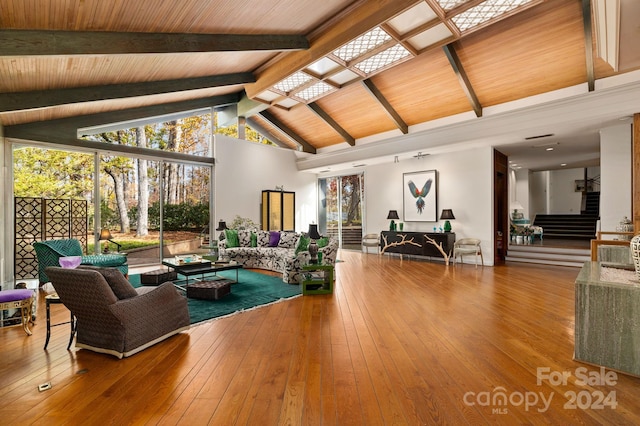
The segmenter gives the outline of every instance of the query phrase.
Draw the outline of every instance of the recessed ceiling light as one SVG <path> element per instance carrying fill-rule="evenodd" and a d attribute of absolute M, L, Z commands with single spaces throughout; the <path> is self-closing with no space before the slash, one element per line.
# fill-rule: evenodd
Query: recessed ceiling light
<path fill-rule="evenodd" d="M 546 148 L 546 151 L 552 151 L 555 149 L 553 147 L 550 147 Z"/>
<path fill-rule="evenodd" d="M 568 165 L 565 163 L 562 163 L 559 165 L 563 167 L 566 166 Z"/>

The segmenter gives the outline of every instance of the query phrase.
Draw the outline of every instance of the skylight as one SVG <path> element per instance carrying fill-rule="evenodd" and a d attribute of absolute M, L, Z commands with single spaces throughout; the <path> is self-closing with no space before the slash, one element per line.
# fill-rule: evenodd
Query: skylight
<path fill-rule="evenodd" d="M 391 40 L 391 36 L 378 27 L 375 28 L 334 51 L 333 54 L 344 61 L 347 62 L 363 54 L 372 50 L 386 42 Z"/>
<path fill-rule="evenodd" d="M 294 96 L 302 99 L 306 101 L 319 97 L 325 94 L 330 91 L 335 90 L 334 87 L 324 82 L 320 81 L 320 82 L 308 87 L 301 91 L 295 94 Z"/>
<path fill-rule="evenodd" d="M 437 0 L 438 4 L 446 11 L 453 9 L 457 6 L 466 3 L 471 0 Z"/>
<path fill-rule="evenodd" d="M 302 72 L 297 72 L 276 84 L 274 88 L 284 93 L 288 93 L 297 88 L 310 81 L 312 77 Z"/>
<path fill-rule="evenodd" d="M 301 103 L 310 103 L 343 87 L 372 76 L 405 61 L 430 49 L 440 48 L 443 44 L 452 42 L 483 26 L 505 18 L 518 11 L 540 3 L 545 0 L 434 0 L 423 2 L 418 2 L 411 7 L 334 50 L 327 49 L 322 55 L 264 91 L 256 98 L 263 102 L 289 109 Z"/>
<path fill-rule="evenodd" d="M 462 32 L 474 27 L 512 10 L 525 4 L 530 2 L 532 0 L 488 0 L 456 16 L 451 19 L 459 29 Z"/>
<path fill-rule="evenodd" d="M 381 68 L 385 67 L 410 55 L 410 52 L 401 45 L 396 45 L 379 53 L 355 65 L 355 67 L 366 74 L 369 74 Z"/>

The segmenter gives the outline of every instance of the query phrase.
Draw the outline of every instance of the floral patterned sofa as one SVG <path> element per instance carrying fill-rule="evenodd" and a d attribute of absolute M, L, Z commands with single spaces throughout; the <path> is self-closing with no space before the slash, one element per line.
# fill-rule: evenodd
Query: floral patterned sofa
<path fill-rule="evenodd" d="M 282 273 L 282 278 L 285 283 L 300 284 L 302 280 L 302 266 L 309 263 L 310 255 L 308 250 L 309 238 L 304 234 L 296 233 L 292 231 L 275 231 L 225 230 L 225 239 L 218 243 L 220 258 L 228 259 L 240 263 L 246 268 L 253 268 L 264 269 Z M 323 264 L 335 264 L 338 247 L 338 243 L 336 239 L 325 237 L 317 241 Z"/>

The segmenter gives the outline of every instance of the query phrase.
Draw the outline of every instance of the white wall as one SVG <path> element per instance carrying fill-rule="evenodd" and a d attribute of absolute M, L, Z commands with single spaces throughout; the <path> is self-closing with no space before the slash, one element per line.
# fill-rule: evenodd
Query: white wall
<path fill-rule="evenodd" d="M 550 183 L 549 184 L 549 207 L 548 209 L 550 214 L 580 214 L 581 208 L 582 192 L 575 192 L 575 180 L 582 180 L 584 177 L 584 169 L 571 169 L 553 170 L 549 172 Z"/>
<path fill-rule="evenodd" d="M 530 203 L 529 196 L 530 192 L 529 171 L 528 169 L 522 169 L 518 170 L 510 170 L 509 192 L 510 194 L 509 207 L 510 213 L 514 212 L 510 205 L 515 201 L 519 202 L 523 208 L 522 213 L 524 214 L 524 218 L 528 219 L 532 218 L 530 211 Z"/>
<path fill-rule="evenodd" d="M 389 210 L 396 209 L 403 223 L 403 173 L 431 170 L 438 170 L 438 192 L 437 213 L 439 217 L 443 208 L 452 209 L 456 219 L 451 221 L 452 231 L 456 233 L 456 239 L 467 237 L 481 238 L 485 264 L 493 265 L 493 152 L 492 148 L 485 147 L 448 154 L 432 155 L 422 159 L 405 160 L 398 163 L 389 163 L 365 167 L 365 211 L 366 215 L 363 233 L 376 233 L 389 228 L 389 222 L 386 218 Z M 404 230 L 432 232 L 434 226 L 443 226 L 444 220 L 435 222 L 405 222 Z M 470 257 L 467 261 L 474 262 Z"/>
<path fill-rule="evenodd" d="M 548 214 L 548 191 L 549 171 L 544 171 L 542 172 L 533 172 L 529 174 L 529 187 L 530 191 L 529 196 L 529 208 L 530 218 L 532 222 L 537 214 Z"/>
<path fill-rule="evenodd" d="M 297 170 L 295 153 L 288 149 L 283 149 L 232 138 L 221 135 L 215 135 L 215 223 L 222 219 L 229 224 L 237 215 L 251 219 L 259 225 L 261 220 L 260 207 L 262 190 L 274 190 L 278 186 L 284 186 L 284 191 L 292 191 L 296 193 L 295 205 L 296 209 L 295 220 L 296 231 L 306 231 L 310 222 L 317 222 L 317 205 L 316 174 L 302 173 Z"/>
<path fill-rule="evenodd" d="M 6 227 L 7 222 L 4 218 L 8 217 L 6 210 L 9 206 L 13 206 L 13 202 L 7 202 L 9 188 L 6 187 L 10 186 L 7 178 L 8 174 L 7 167 L 5 163 L 5 153 L 7 144 L 4 138 L 3 127 L 1 122 L 0 124 L 0 160 L 1 174 L 2 178 L 0 180 L 0 199 L 4 207 L 0 208 L 0 290 L 9 289 L 11 288 L 6 286 L 9 281 L 7 265 L 8 260 L 7 252 L 7 248 L 12 246 L 6 240 Z"/>
<path fill-rule="evenodd" d="M 625 215 L 632 220 L 631 214 L 632 208 L 632 129 L 631 124 L 623 124 L 600 130 L 601 180 L 601 194 L 600 205 L 601 231 L 615 231 L 617 226 Z"/>

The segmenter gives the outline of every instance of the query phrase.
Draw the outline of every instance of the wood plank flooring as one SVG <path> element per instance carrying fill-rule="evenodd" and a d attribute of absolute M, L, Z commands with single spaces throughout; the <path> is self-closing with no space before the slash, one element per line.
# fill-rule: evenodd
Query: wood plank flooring
<path fill-rule="evenodd" d="M 557 424 L 640 424 L 640 379 L 617 373 L 616 385 L 581 385 L 576 382 L 576 369 L 581 367 L 596 375 L 598 368 L 573 361 L 574 281 L 579 269 L 573 268 L 520 264 L 495 267 L 453 266 L 341 251 L 334 295 L 306 296 L 196 326 L 130 358 L 118 360 L 113 357 L 73 348 L 67 352 L 68 326 L 54 327 L 48 350 L 43 350 L 46 329 L 43 297 L 39 297 L 38 318 L 30 338 L 18 327 L 0 329 L 0 423 L 4 425 L 54 424 L 247 425 L 290 425 Z M 567 406 L 571 392 L 581 396 L 576 402 L 585 407 L 595 403 L 600 391 L 605 395 L 615 392 L 616 407 L 573 409 Z M 564 384 L 545 379 L 538 385 L 537 368 L 546 368 L 550 375 L 572 374 Z M 53 323 L 67 320 L 68 312 L 62 305 L 53 305 Z M 38 393 L 37 384 L 50 381 L 53 389 Z"/>

